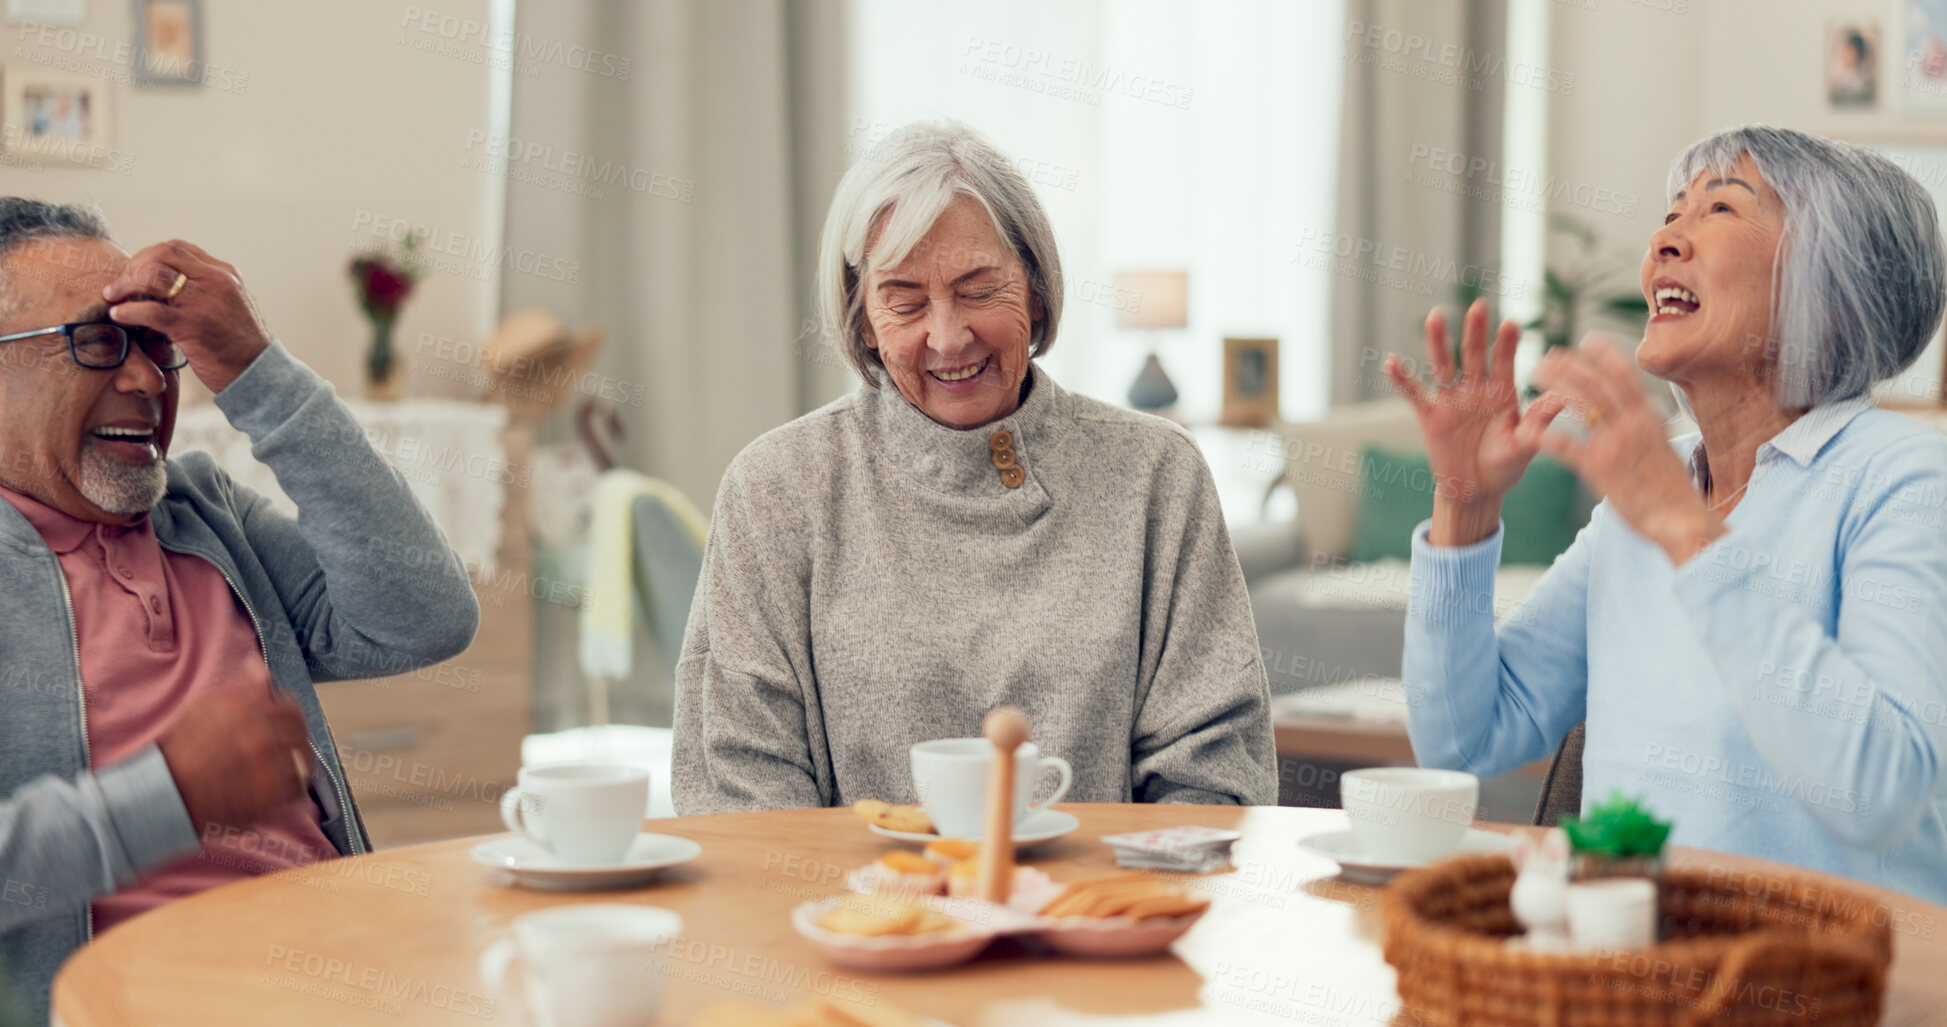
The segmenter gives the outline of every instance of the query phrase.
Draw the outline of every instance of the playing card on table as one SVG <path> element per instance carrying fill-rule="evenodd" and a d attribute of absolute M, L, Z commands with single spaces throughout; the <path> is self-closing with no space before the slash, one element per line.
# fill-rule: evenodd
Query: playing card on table
<path fill-rule="evenodd" d="M 1229 847 L 1241 836 L 1240 832 L 1195 826 L 1186 826 L 1108 836 L 1101 839 L 1116 851 L 1118 866 L 1186 870 L 1201 872 L 1219 868 L 1228 863 Z"/>
<path fill-rule="evenodd" d="M 1224 868 L 1230 862 L 1228 853 L 1221 851 L 1213 853 L 1201 860 L 1178 860 L 1140 855 L 1124 849 L 1116 849 L 1118 866 L 1126 868 L 1162 870 L 1193 873 L 1206 873 Z"/>

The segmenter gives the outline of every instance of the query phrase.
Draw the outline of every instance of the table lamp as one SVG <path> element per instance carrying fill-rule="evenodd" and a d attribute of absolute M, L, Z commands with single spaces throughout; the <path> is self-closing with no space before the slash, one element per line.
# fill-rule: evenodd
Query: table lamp
<path fill-rule="evenodd" d="M 1187 325 L 1187 271 L 1134 271 L 1117 273 L 1115 281 L 1118 329 L 1148 332 L 1184 329 Z M 1149 353 L 1128 394 L 1129 404 L 1136 409 L 1153 412 L 1168 408 L 1176 402 L 1178 394 L 1160 362 L 1153 341 Z"/>

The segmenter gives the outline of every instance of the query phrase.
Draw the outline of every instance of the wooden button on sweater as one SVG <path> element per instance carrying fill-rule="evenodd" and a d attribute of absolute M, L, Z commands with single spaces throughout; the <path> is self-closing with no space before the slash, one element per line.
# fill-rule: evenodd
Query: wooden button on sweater
<path fill-rule="evenodd" d="M 996 431 L 990 438 L 989 443 L 990 449 L 997 452 L 1011 448 L 1013 440 L 1011 433 L 1004 429 Z"/>
<path fill-rule="evenodd" d="M 991 456 L 992 464 L 998 469 L 1004 469 L 1018 465 L 1016 455 L 1012 449 L 994 451 Z"/>
<path fill-rule="evenodd" d="M 1018 466 L 1010 466 L 1001 470 L 1001 482 L 1010 489 L 1018 488 L 1025 480 L 1025 472 Z"/>

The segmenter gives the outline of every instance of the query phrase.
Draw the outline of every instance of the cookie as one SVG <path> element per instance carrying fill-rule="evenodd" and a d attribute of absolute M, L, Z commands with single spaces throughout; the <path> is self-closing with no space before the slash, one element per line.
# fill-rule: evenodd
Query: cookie
<path fill-rule="evenodd" d="M 855 813 L 867 822 L 891 831 L 928 834 L 936 833 L 932 822 L 919 805 L 896 805 L 872 798 L 855 802 L 852 808 Z"/>
<path fill-rule="evenodd" d="M 1146 872 L 1139 871 L 1108 875 L 1071 883 L 1040 911 L 1045 917 L 1125 917 L 1136 919 L 1187 915 L 1207 906 L 1208 900 L 1186 894 L 1165 884 Z"/>
<path fill-rule="evenodd" d="M 949 866 L 958 862 L 975 858 L 978 854 L 980 846 L 978 842 L 968 840 L 942 839 L 926 843 L 924 850 L 925 856 L 936 861 Z"/>
<path fill-rule="evenodd" d="M 951 929 L 957 925 L 956 921 L 934 911 L 886 896 L 867 896 L 854 894 L 845 896 L 837 905 L 823 914 L 818 921 L 821 927 L 834 932 L 872 937 L 894 935 L 913 935 Z"/>

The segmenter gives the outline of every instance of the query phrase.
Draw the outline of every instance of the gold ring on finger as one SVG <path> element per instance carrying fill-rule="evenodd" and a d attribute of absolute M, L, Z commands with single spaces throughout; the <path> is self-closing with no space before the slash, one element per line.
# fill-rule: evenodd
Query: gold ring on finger
<path fill-rule="evenodd" d="M 1599 406 L 1595 406 L 1590 408 L 1585 418 L 1585 423 L 1587 427 L 1594 428 L 1603 418 L 1606 414 L 1606 408 Z"/>
<path fill-rule="evenodd" d="M 165 297 L 166 300 L 173 300 L 181 293 L 188 281 L 187 275 L 178 271 L 175 280 L 167 291 Z"/>

